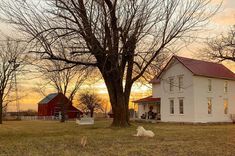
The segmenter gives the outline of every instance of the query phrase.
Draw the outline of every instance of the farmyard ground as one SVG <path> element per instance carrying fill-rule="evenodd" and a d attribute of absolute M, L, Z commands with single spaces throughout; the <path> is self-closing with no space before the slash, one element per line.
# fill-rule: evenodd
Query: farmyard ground
<path fill-rule="evenodd" d="M 45 155 L 86 156 L 110 156 L 114 155 L 129 156 L 174 155 L 231 155 L 235 155 L 235 125 L 186 125 L 159 123 L 155 124 L 145 123 L 132 123 L 131 127 L 122 129 L 109 127 L 111 121 L 100 120 L 95 122 L 95 125 L 91 126 L 81 126 L 77 125 L 73 122 L 60 123 L 55 121 L 9 121 L 0 126 L 0 155 L 7 155 L 12 156 L 16 155 L 23 156 L 33 155 L 32 156 L 40 155 L 47 156 Z M 150 129 L 157 135 L 153 138 L 144 138 L 131 136 L 136 132 L 135 130 L 138 125 L 143 125 L 146 129 Z M 87 145 L 84 147 L 81 146 L 80 141 L 83 136 L 87 136 Z"/>

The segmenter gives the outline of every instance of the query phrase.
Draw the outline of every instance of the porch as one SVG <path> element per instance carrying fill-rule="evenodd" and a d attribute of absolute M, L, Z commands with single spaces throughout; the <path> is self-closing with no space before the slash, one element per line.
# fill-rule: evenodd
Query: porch
<path fill-rule="evenodd" d="M 134 108 L 136 105 L 138 106 L 137 113 L 135 116 L 138 118 L 136 119 L 145 120 L 161 120 L 160 107 L 160 98 L 153 98 L 152 96 L 148 96 L 148 97 L 133 101 L 134 103 Z"/>

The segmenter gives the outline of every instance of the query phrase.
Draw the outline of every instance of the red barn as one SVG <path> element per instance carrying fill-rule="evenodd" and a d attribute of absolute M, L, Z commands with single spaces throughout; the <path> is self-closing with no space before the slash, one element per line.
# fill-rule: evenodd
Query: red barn
<path fill-rule="evenodd" d="M 61 111 L 61 105 L 62 101 L 67 104 L 67 116 L 69 119 L 78 117 L 79 115 L 84 114 L 81 111 L 73 106 L 71 101 L 65 96 L 61 93 L 52 93 L 47 96 L 38 103 L 38 116 L 59 116 L 59 115 Z"/>

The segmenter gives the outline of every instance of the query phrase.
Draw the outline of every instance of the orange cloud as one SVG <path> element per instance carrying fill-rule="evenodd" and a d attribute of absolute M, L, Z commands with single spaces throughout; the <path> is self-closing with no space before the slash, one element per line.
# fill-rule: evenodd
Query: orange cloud
<path fill-rule="evenodd" d="M 227 8 L 225 9 L 224 9 L 217 14 L 213 19 L 213 22 L 217 23 L 215 24 L 224 25 L 222 26 L 227 25 L 234 25 L 235 23 L 235 8 Z"/>

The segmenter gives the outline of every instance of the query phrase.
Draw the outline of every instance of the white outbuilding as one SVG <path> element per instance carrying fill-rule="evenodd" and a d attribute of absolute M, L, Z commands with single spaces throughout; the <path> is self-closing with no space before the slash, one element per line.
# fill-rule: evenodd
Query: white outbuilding
<path fill-rule="evenodd" d="M 173 56 L 162 71 L 151 81 L 152 85 L 152 96 L 142 99 L 134 101 L 138 106 L 138 118 L 153 119 L 157 119 L 166 122 L 186 122 L 197 123 L 220 122 L 232 122 L 231 116 L 235 113 L 235 74 L 223 65 L 218 63 L 209 62 L 182 57 L 177 56 Z"/>

